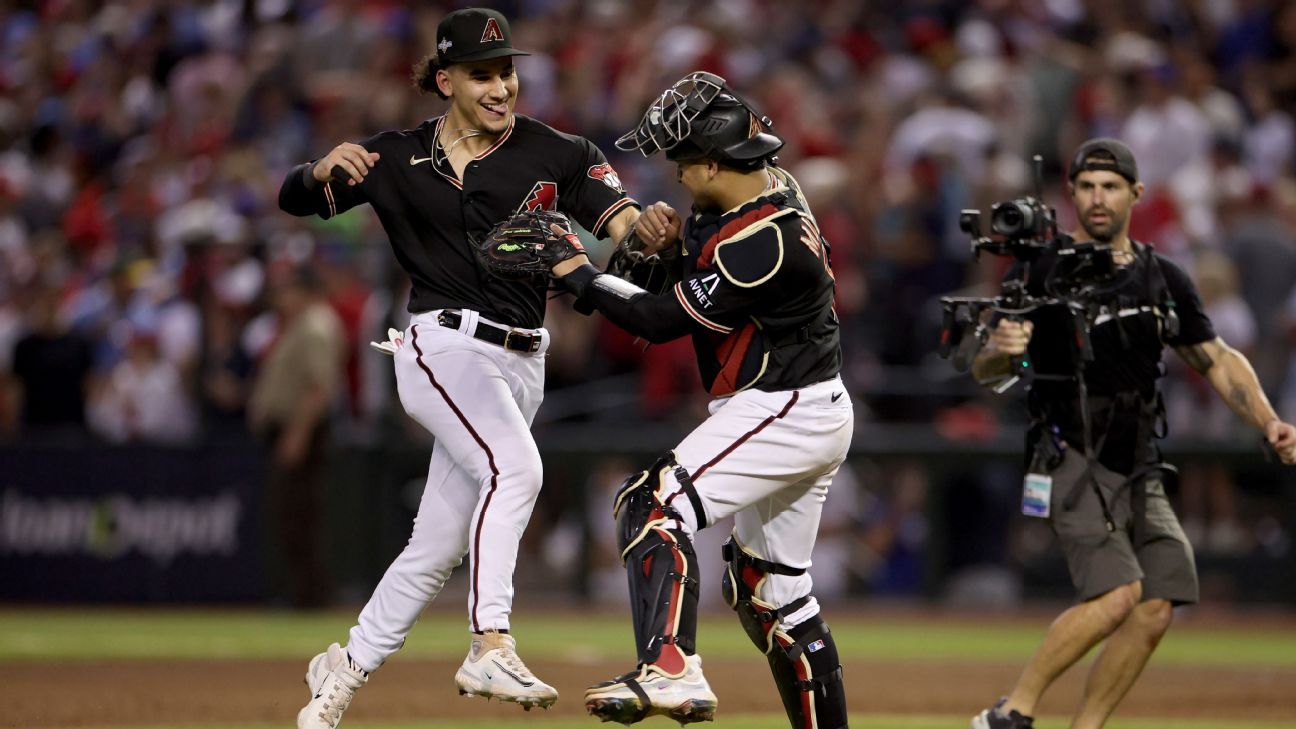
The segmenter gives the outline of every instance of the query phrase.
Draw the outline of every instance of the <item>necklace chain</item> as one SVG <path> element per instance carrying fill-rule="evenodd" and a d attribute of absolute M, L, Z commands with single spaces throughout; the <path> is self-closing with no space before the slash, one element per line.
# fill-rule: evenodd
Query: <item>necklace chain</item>
<path fill-rule="evenodd" d="M 454 148 L 459 144 L 470 138 L 486 134 L 484 131 L 470 128 L 461 128 L 452 130 L 453 133 L 462 133 L 451 142 L 449 147 L 440 152 L 441 161 L 447 161 Z M 440 138 L 438 137 L 438 143 L 434 152 L 440 151 L 442 147 Z M 437 164 L 441 164 L 438 160 Z"/>

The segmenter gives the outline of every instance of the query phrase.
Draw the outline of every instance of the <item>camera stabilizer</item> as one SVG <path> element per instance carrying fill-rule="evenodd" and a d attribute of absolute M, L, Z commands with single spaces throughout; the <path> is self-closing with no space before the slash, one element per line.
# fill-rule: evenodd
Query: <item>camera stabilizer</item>
<path fill-rule="evenodd" d="M 1070 311 L 1081 366 L 1094 358 L 1089 336 L 1097 310 L 1094 294 L 1097 285 L 1111 279 L 1118 272 L 1110 246 L 1089 241 L 1076 242 L 1071 236 L 1057 233 L 1055 211 L 1043 202 L 1043 160 L 1038 154 L 1033 159 L 1035 184 L 1033 195 L 994 204 L 991 209 L 991 233 L 998 238 L 982 235 L 980 210 L 962 210 L 959 221 L 960 228 L 971 237 L 972 252 L 978 259 L 982 251 L 1001 256 L 1011 256 L 1019 263 L 1017 276 L 1004 282 L 999 295 L 994 297 L 942 297 L 943 319 L 939 353 L 942 358 L 952 358 L 956 368 L 963 372 L 989 337 L 990 324 L 984 316 L 986 311 L 994 311 L 1015 320 L 1043 306 L 1062 305 Z M 1045 296 L 1032 295 L 1027 289 L 1032 264 L 1047 250 L 1057 257 L 1043 285 Z M 1005 392 L 1030 370 L 1029 358 L 1024 354 L 1012 360 L 1011 376 L 993 389 L 997 392 Z M 963 346 L 968 333 L 973 334 L 971 347 Z"/>

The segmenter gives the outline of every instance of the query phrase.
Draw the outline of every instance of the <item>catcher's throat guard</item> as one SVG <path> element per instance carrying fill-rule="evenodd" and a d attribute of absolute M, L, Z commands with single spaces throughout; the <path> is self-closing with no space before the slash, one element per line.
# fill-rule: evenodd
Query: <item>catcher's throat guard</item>
<path fill-rule="evenodd" d="M 684 657 L 695 652 L 699 590 L 699 571 L 692 542 L 681 525 L 681 516 L 665 493 L 672 477 L 683 487 L 693 508 L 700 514 L 700 505 L 684 470 L 674 460 L 673 454 L 666 454 L 647 470 L 631 476 L 618 490 L 614 504 L 614 515 L 618 523 L 618 546 L 627 571 L 636 645 L 640 665 L 651 664 L 667 676 L 682 676 L 687 668 Z"/>
<path fill-rule="evenodd" d="M 615 146 L 624 151 L 638 151 L 646 158 L 662 150 L 672 162 L 709 158 L 740 167 L 756 167 L 776 160 L 775 154 L 783 145 L 784 141 L 773 132 L 773 124 L 769 117 L 756 113 L 751 106 L 730 88 L 722 77 L 706 72 L 698 71 L 689 74 L 675 83 L 651 104 L 635 128 L 618 139 Z"/>

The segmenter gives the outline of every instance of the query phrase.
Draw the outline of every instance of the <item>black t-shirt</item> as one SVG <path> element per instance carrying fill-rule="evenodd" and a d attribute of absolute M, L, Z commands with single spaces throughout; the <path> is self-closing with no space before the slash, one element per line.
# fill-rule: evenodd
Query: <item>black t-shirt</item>
<path fill-rule="evenodd" d="M 598 237 L 603 237 L 606 222 L 635 201 L 625 195 L 617 176 L 600 150 L 585 138 L 561 133 L 529 117 L 515 114 L 514 121 L 493 146 L 471 160 L 460 181 L 437 141 L 445 116 L 429 120 L 412 130 L 383 132 L 358 144 L 381 157 L 362 183 L 354 186 L 338 182 L 308 185 L 304 175 L 309 165 L 295 167 L 284 180 L 279 199 L 282 210 L 300 216 L 315 214 L 326 219 L 365 202 L 373 206 L 391 242 L 397 260 L 412 278 L 412 292 L 408 310 L 418 312 L 444 308 L 468 308 L 498 322 L 529 328 L 541 326 L 545 307 L 546 283 L 502 281 L 481 271 L 469 240 L 483 238 L 494 225 L 521 210 L 560 210 Z"/>
<path fill-rule="evenodd" d="M 92 349 L 88 341 L 73 333 L 54 336 L 32 333 L 18 341 L 15 347 L 13 361 L 13 372 L 22 384 L 24 392 L 22 420 L 26 426 L 85 425 L 85 380 L 91 370 L 93 360 Z"/>
<path fill-rule="evenodd" d="M 1096 287 L 1093 299 L 1098 311 L 1089 335 L 1094 357 L 1085 367 L 1085 382 L 1091 402 L 1093 443 L 1103 442 L 1098 459 L 1110 469 L 1123 473 L 1132 472 L 1138 441 L 1139 411 L 1128 403 L 1135 392 L 1144 404 L 1156 398 L 1158 380 L 1162 375 L 1162 357 L 1164 346 L 1187 346 L 1212 340 L 1217 337 L 1190 278 L 1176 263 L 1138 243 L 1134 262 L 1120 268 L 1114 279 Z M 1035 324 L 1028 355 L 1035 378 L 1030 388 L 1033 409 L 1059 428 L 1065 441 L 1079 450 L 1084 445 L 1075 372 L 1080 353 L 1075 322 L 1065 307 L 1058 305 L 1041 307 L 1026 316 Z M 1027 292 L 1042 297 L 1062 264 L 1050 249 L 1031 264 Z M 1171 338 L 1163 329 L 1170 303 L 1179 322 L 1178 334 Z M 1020 262 L 1009 271 L 1006 280 L 1017 279 L 1022 271 Z M 1112 399 L 1119 397 L 1126 404 L 1112 407 Z"/>

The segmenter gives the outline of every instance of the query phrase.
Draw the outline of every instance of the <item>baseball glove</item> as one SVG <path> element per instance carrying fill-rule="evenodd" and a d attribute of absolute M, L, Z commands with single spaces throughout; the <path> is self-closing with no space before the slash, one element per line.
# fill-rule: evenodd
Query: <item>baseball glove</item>
<path fill-rule="evenodd" d="M 569 221 L 562 213 L 547 211 L 528 211 L 519 213 L 497 224 L 476 246 L 477 255 L 484 269 L 497 278 L 512 280 L 547 277 L 554 265 L 585 252 L 578 236 L 572 231 Z M 558 234 L 550 227 L 555 223 L 565 232 Z"/>

